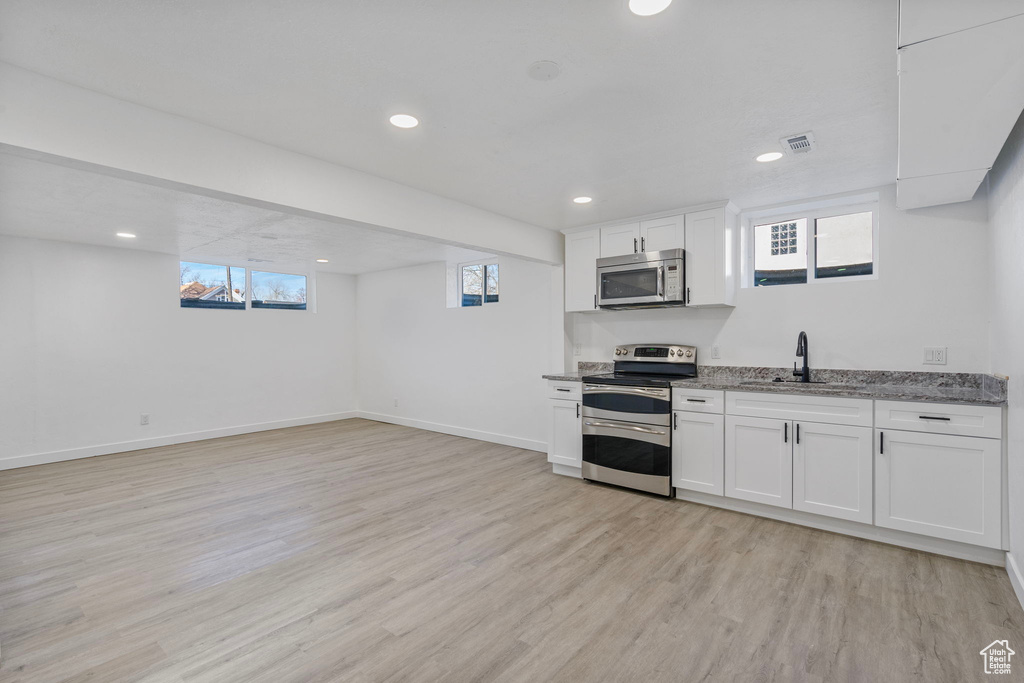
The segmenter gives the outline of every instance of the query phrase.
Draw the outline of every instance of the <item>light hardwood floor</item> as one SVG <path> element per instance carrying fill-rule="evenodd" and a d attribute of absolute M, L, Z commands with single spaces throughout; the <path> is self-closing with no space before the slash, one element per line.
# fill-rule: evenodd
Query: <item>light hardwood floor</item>
<path fill-rule="evenodd" d="M 1003 570 L 692 504 L 637 494 L 553 475 L 540 453 L 363 420 L 351 420 L 0 472 L 0 681 L 7 683 L 66 681 L 190 683 L 356 681 L 984 681 L 979 649 L 998 638 L 1023 654 L 1013 667 L 1024 674 L 1024 617 Z"/>

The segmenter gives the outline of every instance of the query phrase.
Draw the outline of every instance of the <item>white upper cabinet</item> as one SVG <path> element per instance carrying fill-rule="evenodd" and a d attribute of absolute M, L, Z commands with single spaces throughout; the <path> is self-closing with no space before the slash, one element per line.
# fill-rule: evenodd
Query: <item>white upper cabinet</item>
<path fill-rule="evenodd" d="M 734 306 L 735 284 L 737 274 L 736 255 L 734 246 L 737 229 L 737 213 L 730 204 L 725 207 L 690 213 L 685 215 L 686 272 L 687 304 L 694 307 Z"/>
<path fill-rule="evenodd" d="M 588 311 L 596 309 L 596 260 L 600 257 L 601 241 L 600 230 L 595 229 L 566 235 L 565 256 L 565 311 Z"/>
<path fill-rule="evenodd" d="M 640 251 L 647 252 L 682 248 L 686 248 L 685 239 L 684 216 L 679 215 L 656 219 L 640 221 Z"/>
<path fill-rule="evenodd" d="M 622 224 L 604 227 L 600 229 L 600 254 L 601 258 L 632 254 L 640 252 L 640 223 L 635 221 Z"/>
<path fill-rule="evenodd" d="M 635 220 L 566 233 L 565 264 L 566 312 L 595 310 L 596 280 L 596 259 L 640 253 L 683 248 L 686 253 L 686 269 L 687 305 L 698 307 L 733 306 L 737 276 L 738 209 L 730 203 L 724 201 L 714 208 L 658 218 Z"/>

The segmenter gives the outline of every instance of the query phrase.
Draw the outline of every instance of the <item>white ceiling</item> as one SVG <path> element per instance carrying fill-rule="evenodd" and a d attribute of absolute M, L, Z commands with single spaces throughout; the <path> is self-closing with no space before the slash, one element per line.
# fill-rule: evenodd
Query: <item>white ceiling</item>
<path fill-rule="evenodd" d="M 289 1 L 283 0 L 140 2 L 121 0 L 4 0 L 0 5 L 0 59 L 55 78 L 367 172 L 549 228 L 561 228 L 724 199 L 749 207 L 887 184 L 896 178 L 897 80 L 896 70 L 897 0 L 753 0 L 726 2 L 676 0 L 664 13 L 644 19 L 628 13 L 625 0 L 401 0 Z M 778 148 L 778 137 L 809 130 L 816 134 L 818 149 L 809 155 L 758 165 L 753 156 Z M 558 62 L 562 75 L 547 83 L 528 78 L 527 67 L 537 59 Z M 423 123 L 415 130 L 398 130 L 386 122 L 395 111 L 415 114 Z M 595 197 L 593 204 L 578 207 L 569 200 L 580 193 Z"/>
<path fill-rule="evenodd" d="M 131 180 L 0 151 L 0 234 L 136 249 L 179 255 L 182 259 L 219 264 L 248 265 L 248 258 L 261 259 L 260 268 L 277 268 L 287 272 L 322 271 L 355 274 L 434 261 L 467 262 L 485 256 L 480 252 L 379 230 L 303 216 Z M 134 240 L 116 237 L 121 231 L 138 235 Z M 328 258 L 328 264 L 314 263 L 317 258 Z"/>

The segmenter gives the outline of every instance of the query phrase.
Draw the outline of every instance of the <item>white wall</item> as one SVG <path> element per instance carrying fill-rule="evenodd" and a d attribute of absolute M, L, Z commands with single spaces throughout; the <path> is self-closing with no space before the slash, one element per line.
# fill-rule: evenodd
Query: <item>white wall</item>
<path fill-rule="evenodd" d="M 1024 309 L 1021 283 L 1024 272 L 1024 116 L 1022 114 L 994 166 L 990 176 L 991 256 L 992 289 L 991 324 L 991 363 L 993 372 L 1009 376 L 1007 421 L 1008 485 L 1010 524 L 1010 553 L 1012 560 L 1007 563 L 1020 598 L 1024 601 L 1020 576 L 1013 576 L 1016 567 L 1024 571 L 1024 448 Z"/>
<path fill-rule="evenodd" d="M 700 364 L 786 366 L 793 363 L 798 332 L 805 330 L 810 338 L 811 366 L 820 368 L 970 372 L 988 372 L 987 301 L 990 293 L 987 206 L 984 200 L 905 212 L 895 208 L 895 187 L 881 188 L 878 279 L 872 280 L 738 289 L 735 309 L 670 309 L 575 313 L 570 315 L 569 332 L 572 342 L 581 346 L 581 354 L 570 360 L 609 360 L 616 343 L 680 343 L 697 345 Z M 947 366 L 923 365 L 923 346 L 948 346 Z M 711 344 L 720 345 L 721 359 L 711 359 Z"/>
<path fill-rule="evenodd" d="M 353 276 L 317 275 L 317 313 L 267 310 L 235 311 L 179 308 L 177 257 L 147 252 L 0 236 L 0 467 L 156 445 L 215 429 L 211 436 L 252 425 L 334 416 L 356 409 L 354 366 L 355 280 Z M 151 414 L 150 426 L 139 426 L 140 412 Z"/>
<path fill-rule="evenodd" d="M 358 276 L 357 304 L 358 328 L 358 382 L 362 413 L 373 418 L 481 438 L 538 450 L 546 449 L 548 419 L 543 374 L 561 366 L 564 351 L 561 268 L 509 258 L 500 258 L 500 302 L 472 308 L 446 308 L 446 264 L 437 263 Z"/>

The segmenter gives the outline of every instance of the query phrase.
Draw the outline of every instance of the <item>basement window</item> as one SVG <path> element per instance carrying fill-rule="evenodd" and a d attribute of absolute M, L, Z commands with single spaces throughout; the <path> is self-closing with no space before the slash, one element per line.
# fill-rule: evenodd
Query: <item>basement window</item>
<path fill-rule="evenodd" d="M 499 299 L 499 266 L 495 263 L 490 264 L 480 264 L 462 265 L 459 269 L 461 281 L 460 292 L 460 303 L 461 307 L 480 306 L 486 303 L 496 303 Z"/>
<path fill-rule="evenodd" d="M 256 271 L 251 271 L 252 308 L 295 310 L 305 310 L 307 302 L 307 277 L 302 275 Z"/>
<path fill-rule="evenodd" d="M 193 262 L 180 262 L 180 307 L 185 308 L 212 308 L 245 310 L 246 268 Z"/>
<path fill-rule="evenodd" d="M 760 215 L 750 219 L 750 285 L 755 287 L 811 283 L 831 280 L 872 279 L 876 278 L 878 216 L 877 203 L 794 210 L 786 214 Z"/>

